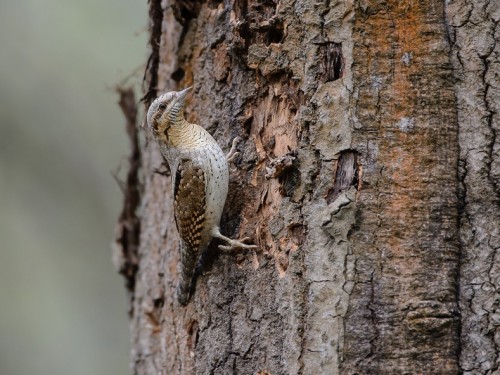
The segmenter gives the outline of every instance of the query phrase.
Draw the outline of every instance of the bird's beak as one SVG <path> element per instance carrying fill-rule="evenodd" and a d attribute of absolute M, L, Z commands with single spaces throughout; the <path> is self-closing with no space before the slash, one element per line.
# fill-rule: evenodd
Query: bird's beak
<path fill-rule="evenodd" d="M 192 86 L 176 93 L 176 102 L 180 102 L 183 107 L 185 98 L 186 97 L 189 91 L 192 87 Z"/>

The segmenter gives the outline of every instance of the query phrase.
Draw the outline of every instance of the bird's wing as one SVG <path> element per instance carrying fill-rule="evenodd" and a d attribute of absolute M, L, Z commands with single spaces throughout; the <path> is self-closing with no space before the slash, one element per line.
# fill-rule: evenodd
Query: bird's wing
<path fill-rule="evenodd" d="M 190 159 L 180 160 L 175 176 L 174 189 L 174 209 L 176 224 L 180 236 L 187 246 L 192 249 L 198 249 L 201 244 L 201 237 L 204 226 L 206 207 L 206 183 L 207 179 L 202 167 L 195 165 Z"/>

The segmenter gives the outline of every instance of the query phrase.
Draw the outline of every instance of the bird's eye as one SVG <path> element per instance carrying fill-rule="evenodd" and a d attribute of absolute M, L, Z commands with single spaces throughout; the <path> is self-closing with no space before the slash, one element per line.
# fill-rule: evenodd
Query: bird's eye
<path fill-rule="evenodd" d="M 160 103 L 158 107 L 160 110 L 165 110 L 167 106 L 165 103 Z"/>

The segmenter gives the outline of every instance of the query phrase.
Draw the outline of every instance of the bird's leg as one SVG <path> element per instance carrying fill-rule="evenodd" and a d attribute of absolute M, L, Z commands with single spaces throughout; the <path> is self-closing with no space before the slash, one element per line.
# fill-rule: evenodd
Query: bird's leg
<path fill-rule="evenodd" d="M 258 247 L 259 246 L 246 244 L 244 242 L 250 241 L 250 237 L 246 237 L 240 240 L 234 240 L 227 237 L 221 234 L 218 228 L 216 228 L 213 234 L 214 237 L 222 240 L 226 242 L 228 245 L 219 245 L 219 249 L 224 251 L 228 251 L 240 249 L 244 249 L 248 250 L 253 249 L 257 249 Z"/>
<path fill-rule="evenodd" d="M 229 163 L 233 162 L 238 156 L 239 154 L 240 153 L 236 151 L 236 148 L 238 144 L 241 140 L 241 138 L 237 136 L 237 137 L 234 138 L 232 142 L 232 146 L 229 152 L 226 156 L 227 162 Z"/>

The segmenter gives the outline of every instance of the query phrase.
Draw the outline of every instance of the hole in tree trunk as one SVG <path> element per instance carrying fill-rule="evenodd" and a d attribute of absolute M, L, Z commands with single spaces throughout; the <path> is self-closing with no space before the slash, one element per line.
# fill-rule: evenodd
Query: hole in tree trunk
<path fill-rule="evenodd" d="M 342 43 L 328 42 L 322 45 L 323 53 L 323 58 L 324 78 L 325 82 L 329 82 L 334 81 L 342 77 L 344 68 L 344 59 L 342 53 Z"/>
<path fill-rule="evenodd" d="M 280 43 L 283 41 L 284 37 L 284 27 L 283 22 L 279 21 L 273 21 L 270 25 L 267 34 L 267 42 L 266 44 L 268 45 L 272 43 Z"/>
<path fill-rule="evenodd" d="M 184 77 L 185 73 L 184 69 L 180 68 L 176 69 L 171 75 L 171 78 L 177 82 L 180 82 Z"/>
<path fill-rule="evenodd" d="M 341 193 L 343 191 L 347 189 L 351 186 L 358 187 L 359 166 L 357 162 L 357 152 L 350 150 L 348 150 L 341 153 L 337 161 L 334 184 L 332 188 L 328 192 L 326 198 L 328 204 L 332 203 Z"/>

